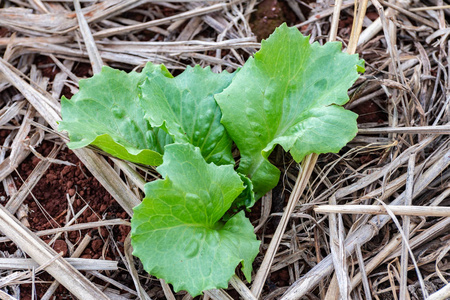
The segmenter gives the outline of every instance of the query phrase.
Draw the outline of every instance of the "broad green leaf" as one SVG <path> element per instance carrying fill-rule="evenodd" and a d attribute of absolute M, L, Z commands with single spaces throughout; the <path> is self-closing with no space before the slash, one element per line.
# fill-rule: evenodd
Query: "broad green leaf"
<path fill-rule="evenodd" d="M 250 222 L 241 211 L 225 223 L 221 222 L 221 218 L 244 188 L 243 182 L 234 170 L 232 165 L 218 166 L 206 163 L 199 149 L 189 144 L 172 144 L 166 146 L 163 164 L 156 169 L 166 179 L 150 182 L 145 185 L 145 198 L 139 206 L 135 207 L 132 221 L 132 234 L 131 238 L 135 256 L 139 257 L 147 272 L 172 284 L 175 291 L 186 290 L 193 296 L 199 295 L 204 290 L 227 287 L 228 281 L 234 273 L 237 265 L 241 262 L 244 275 L 250 281 L 251 277 L 252 263 L 259 249 L 259 245 Z"/>
<path fill-rule="evenodd" d="M 153 127 L 160 127 L 167 131 L 173 138 L 175 142 L 188 143 L 200 148 L 202 154 L 208 162 L 213 162 L 217 164 L 235 164 L 231 152 L 231 146 L 232 142 L 220 121 L 222 113 L 214 99 L 214 94 L 219 93 L 230 84 L 234 75 L 224 71 L 220 74 L 213 73 L 209 67 L 204 69 L 197 65 L 193 68 L 189 67 L 182 73 L 174 78 L 169 78 L 158 72 L 153 73 L 141 86 L 142 92 L 141 105 L 146 113 L 146 117 Z"/>
<path fill-rule="evenodd" d="M 163 150 L 165 145 L 173 141 L 162 129 L 152 128 L 144 117 L 144 113 L 138 103 L 139 90 L 138 86 L 149 74 L 154 73 L 162 74 L 162 76 L 171 76 L 164 66 L 153 65 L 149 63 L 141 73 L 132 72 L 128 73 L 107 67 L 103 67 L 101 72 L 88 79 L 79 80 L 80 91 L 69 100 L 63 97 L 61 101 L 63 121 L 60 122 L 59 130 L 67 130 L 70 138 L 69 147 L 73 149 L 84 147 L 88 145 L 93 145 L 116 157 L 138 163 L 149 165 L 161 165 Z"/>
<path fill-rule="evenodd" d="M 276 186 L 281 172 L 267 160 L 277 143 L 291 153 L 295 161 L 299 162 L 310 153 L 319 153 L 337 152 L 357 134 L 356 119 L 357 115 L 340 107 L 348 101 L 347 91 L 359 76 L 357 71 L 363 69 L 363 61 L 358 59 L 358 55 L 350 55 L 341 52 L 341 43 L 331 42 L 322 46 L 317 43 L 310 45 L 308 37 L 304 37 L 296 28 L 288 28 L 284 23 L 266 40 L 262 42 L 261 50 L 249 59 L 233 79 L 231 85 L 215 97 L 222 111 L 222 122 L 242 154 L 238 171 L 252 179 L 257 199 Z"/>

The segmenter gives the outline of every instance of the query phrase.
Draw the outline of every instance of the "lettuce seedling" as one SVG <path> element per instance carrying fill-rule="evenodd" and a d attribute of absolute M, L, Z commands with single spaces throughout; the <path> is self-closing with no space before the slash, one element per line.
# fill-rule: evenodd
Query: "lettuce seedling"
<path fill-rule="evenodd" d="M 262 41 L 261 49 L 253 57 L 249 58 L 241 70 L 237 73 L 229 87 L 215 97 L 222 111 L 222 122 L 240 151 L 241 157 L 238 171 L 252 179 L 257 199 L 259 198 L 278 184 L 280 171 L 267 160 L 277 143 L 291 153 L 295 161 L 299 162 L 310 153 L 319 153 L 337 152 L 357 134 L 356 115 L 340 106 L 348 101 L 347 91 L 359 76 L 358 71 L 363 71 L 363 61 L 358 59 L 358 55 L 351 55 L 341 52 L 341 43 L 330 42 L 321 47 L 317 42 L 311 45 L 308 37 L 303 36 L 296 28 L 288 28 L 284 23 L 266 40 Z"/>
<path fill-rule="evenodd" d="M 138 256 L 149 273 L 172 283 L 175 290 L 186 290 L 193 296 L 199 295 L 204 290 L 216 288 L 227 288 L 229 280 L 234 273 L 237 265 L 242 262 L 242 270 L 247 280 L 251 280 L 252 263 L 258 252 L 260 244 L 253 231 L 253 227 L 242 211 L 231 218 L 225 223 L 221 219 L 231 206 L 234 200 L 245 188 L 239 176 L 234 170 L 232 165 L 218 166 L 206 163 L 199 149 L 189 144 L 173 144 L 166 147 L 162 165 L 156 169 L 165 179 L 153 181 L 145 185 L 145 197 L 142 203 L 134 209 L 132 224 L 132 244 L 134 248 L 134 255 Z"/>
<path fill-rule="evenodd" d="M 128 73 L 104 67 L 101 73 L 80 81 L 80 91 L 69 100 L 62 98 L 62 121 L 59 128 L 68 132 L 70 139 L 69 148 L 77 148 L 92 145 L 118 158 L 145 165 L 155 166 L 163 178 L 146 184 L 144 201 L 134 209 L 131 237 L 135 255 L 139 257 L 148 273 L 172 283 L 175 291 L 183 289 L 195 296 L 208 289 L 225 287 L 240 262 L 245 277 L 250 281 L 253 261 L 259 250 L 259 245 L 250 222 L 241 209 L 253 207 L 254 202 L 277 184 L 281 172 L 267 159 L 278 143 L 299 163 L 309 153 L 337 152 L 357 134 L 356 115 L 342 107 L 348 100 L 347 91 L 363 70 L 363 62 L 358 56 L 341 53 L 341 43 L 313 44 L 296 29 L 282 25 L 266 40 L 262 42 L 261 49 L 236 72 L 215 74 L 208 68 L 190 67 L 174 78 L 164 66 L 149 63 L 140 73 L 134 72 Z M 237 173 L 231 150 L 234 141 L 241 155 Z"/>

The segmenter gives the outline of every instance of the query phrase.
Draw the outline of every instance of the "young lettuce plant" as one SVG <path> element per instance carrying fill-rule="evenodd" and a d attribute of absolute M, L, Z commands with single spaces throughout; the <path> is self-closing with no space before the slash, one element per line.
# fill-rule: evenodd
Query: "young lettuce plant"
<path fill-rule="evenodd" d="M 146 183 L 144 201 L 135 208 L 132 220 L 132 243 L 135 255 L 140 258 L 147 272 L 172 284 L 175 290 L 187 290 L 193 297 L 205 290 L 225 287 L 240 262 L 247 281 L 251 279 L 252 263 L 258 252 L 259 245 L 250 222 L 240 209 L 252 207 L 254 202 L 277 184 L 281 172 L 267 159 L 278 143 L 299 162 L 310 153 L 337 152 L 357 134 L 356 115 L 342 107 L 348 100 L 347 91 L 363 70 L 363 62 L 358 56 L 341 53 L 341 43 L 313 44 L 296 29 L 282 25 L 266 40 L 262 42 L 261 48 L 238 72 L 214 74 L 209 68 L 189 67 L 180 75 L 173 77 L 164 66 L 149 64 L 139 73 L 128 73 L 104 67 L 101 73 L 80 82 L 80 91 L 69 100 L 62 98 L 62 121 L 59 129 L 68 131 L 70 139 L 69 147 L 76 148 L 92 145 L 118 158 L 145 165 L 156 166 L 163 179 Z M 233 168 L 235 162 L 231 154 L 231 146 L 234 141 L 242 155 L 237 172 Z"/>
<path fill-rule="evenodd" d="M 239 176 L 234 170 L 232 165 L 217 166 L 213 163 L 207 164 L 201 154 L 200 149 L 188 144 L 177 144 L 167 145 L 163 159 L 164 163 L 156 169 L 165 179 L 147 183 L 145 187 L 146 196 L 141 204 L 135 208 L 132 223 L 132 239 L 135 255 L 140 258 L 147 272 L 172 283 L 175 290 L 186 290 L 193 296 L 199 295 L 202 291 L 217 288 L 227 288 L 229 280 L 234 273 L 237 265 L 242 262 L 242 270 L 247 280 L 251 280 L 252 263 L 258 252 L 260 243 L 256 239 L 253 227 L 242 210 L 225 222 L 221 220 L 236 198 L 245 188 Z"/>
<path fill-rule="evenodd" d="M 253 227 L 242 211 L 229 213 L 230 208 L 251 207 L 255 202 L 251 180 L 235 171 L 231 148 L 232 142 L 220 121 L 222 114 L 213 96 L 230 84 L 234 75 L 227 72 L 219 74 L 212 73 L 210 68 L 190 67 L 174 79 L 167 71 L 165 67 L 148 64 L 141 73 L 128 73 L 104 67 L 101 73 L 80 81 L 80 91 L 69 100 L 62 98 L 62 120 L 59 129 L 68 131 L 70 139 L 69 147 L 78 148 L 91 144 L 114 156 L 137 163 L 155 166 L 164 179 L 145 184 L 145 197 L 141 205 L 135 207 L 132 222 L 132 243 L 135 255 L 139 257 L 148 273 L 172 283 L 175 290 L 186 290 L 192 295 L 198 295 L 205 290 L 222 287 L 226 287 L 239 262 L 247 279 L 251 280 L 252 263 L 259 250 L 259 244 L 253 231 Z"/>
<path fill-rule="evenodd" d="M 349 100 L 347 91 L 359 76 L 358 71 L 364 72 L 363 60 L 359 60 L 357 55 L 351 55 L 341 52 L 341 43 L 331 42 L 321 46 L 317 42 L 311 45 L 308 37 L 303 36 L 296 28 L 288 28 L 284 23 L 266 40 L 262 41 L 261 49 L 253 57 L 249 59 L 233 79 L 232 84 L 215 97 L 223 113 L 222 122 L 240 151 L 241 157 L 238 171 L 252 179 L 257 199 L 276 186 L 280 176 L 280 170 L 270 163 L 268 158 L 274 148 L 278 144 L 291 153 L 295 161 L 300 162 L 307 154 L 337 152 L 349 142 L 357 134 L 356 114 L 341 107 Z"/>

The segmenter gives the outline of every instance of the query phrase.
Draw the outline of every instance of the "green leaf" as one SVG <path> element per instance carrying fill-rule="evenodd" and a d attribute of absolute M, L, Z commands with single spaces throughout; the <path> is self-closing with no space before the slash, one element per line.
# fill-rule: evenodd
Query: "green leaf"
<path fill-rule="evenodd" d="M 253 185 L 251 180 L 247 177 L 239 173 L 238 174 L 244 185 L 245 189 L 241 193 L 234 201 L 227 213 L 222 217 L 222 221 L 227 221 L 232 217 L 238 212 L 245 209 L 245 210 L 250 211 L 250 208 L 256 203 L 255 195 L 253 191 Z"/>
<path fill-rule="evenodd" d="M 253 186 L 252 182 L 249 178 L 244 175 L 239 173 L 239 175 L 244 184 L 245 188 L 245 189 L 236 199 L 232 205 L 238 209 L 246 208 L 244 209 L 247 209 L 252 208 L 256 201 L 255 196 L 253 192 Z"/>
<path fill-rule="evenodd" d="M 298 163 L 309 153 L 318 153 L 337 152 L 357 134 L 356 119 L 357 115 L 340 107 L 348 101 L 347 91 L 359 76 L 357 71 L 363 68 L 363 61 L 358 59 L 358 55 L 350 55 L 341 52 L 341 43 L 331 42 L 322 46 L 317 43 L 309 44 L 309 38 L 304 36 L 295 28 L 288 28 L 284 23 L 266 40 L 262 42 L 261 50 L 249 59 L 233 79 L 231 85 L 215 97 L 222 111 L 222 122 L 242 154 L 238 171 L 252 179 L 257 199 L 276 186 L 281 172 L 267 160 L 277 143 L 290 153 Z"/>
<path fill-rule="evenodd" d="M 239 176 L 233 169 L 232 165 L 218 166 L 206 163 L 199 149 L 189 144 L 173 144 L 166 146 L 163 164 L 156 169 L 166 179 L 150 182 L 145 185 L 145 198 L 139 206 L 135 207 L 132 221 L 132 234 L 131 238 L 135 256 L 139 257 L 147 272 L 172 284 L 175 291 L 186 290 L 193 296 L 199 295 L 204 290 L 226 287 L 238 264 L 242 262 L 242 269 L 247 280 L 251 279 L 252 262 L 259 250 L 259 245 L 250 222 L 245 216 L 243 210 L 224 224 L 220 219 L 230 207 L 234 200 L 244 188 Z"/>
<path fill-rule="evenodd" d="M 174 78 L 169 78 L 160 73 L 154 72 L 144 83 L 141 87 L 142 91 L 141 105 L 146 113 L 146 117 L 153 127 L 160 127 L 167 131 L 173 138 L 175 142 L 189 143 L 200 148 L 202 154 L 208 162 L 213 162 L 217 164 L 234 164 L 231 149 L 232 142 L 220 121 L 222 113 L 214 99 L 214 94 L 219 93 L 230 84 L 234 75 L 224 71 L 220 74 L 213 73 L 208 66 L 204 69 L 197 65 L 193 68 L 189 67 L 182 73 Z"/>
<path fill-rule="evenodd" d="M 101 72 L 88 79 L 79 80 L 80 91 L 69 100 L 63 97 L 61 101 L 63 121 L 60 122 L 59 130 L 66 130 L 69 134 L 70 140 L 69 147 L 73 149 L 84 147 L 88 145 L 93 145 L 116 157 L 138 163 L 149 165 L 160 165 L 162 161 L 162 156 L 165 144 L 172 143 L 172 139 L 163 130 L 152 128 L 149 123 L 144 117 L 144 113 L 138 103 L 139 90 L 138 86 L 148 75 L 154 72 L 166 76 L 171 76 L 163 65 L 156 66 L 149 63 L 141 73 L 132 72 L 128 73 L 107 67 L 103 67 Z"/>

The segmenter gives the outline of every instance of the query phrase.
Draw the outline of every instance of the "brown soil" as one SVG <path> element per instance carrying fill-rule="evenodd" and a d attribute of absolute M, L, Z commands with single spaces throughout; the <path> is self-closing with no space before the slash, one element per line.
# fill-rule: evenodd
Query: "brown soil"
<path fill-rule="evenodd" d="M 277 27 L 283 23 L 287 23 L 290 27 L 298 22 L 298 18 L 289 7 L 287 3 L 283 1 L 273 0 L 265 0 L 258 4 L 256 11 L 252 16 L 251 21 L 252 30 L 257 37 L 258 41 L 268 38 L 268 37 L 275 29 Z"/>
<path fill-rule="evenodd" d="M 24 203 L 29 206 L 29 214 L 28 218 L 31 231 L 39 231 L 52 228 L 63 227 L 67 222 L 66 218 L 69 212 L 72 217 L 71 209 L 67 206 L 70 198 L 72 209 L 75 214 L 87 204 L 88 208 L 77 218 L 77 223 L 85 223 L 98 221 L 104 219 L 112 219 L 116 218 L 129 219 L 127 214 L 89 172 L 70 149 L 66 148 L 58 154 L 57 159 L 74 164 L 74 166 L 59 164 L 52 164 L 33 190 Z M 129 232 L 129 227 L 120 225 L 109 230 L 102 227 L 100 231 L 96 229 L 70 232 L 65 237 L 64 233 L 51 247 L 66 257 L 70 257 L 68 243 L 76 245 L 88 233 L 93 239 L 80 257 L 85 258 L 116 260 L 121 261 L 119 251 L 123 253 L 123 243 Z M 19 167 L 13 178 L 18 189 L 41 160 L 31 154 Z M 54 146 L 51 142 L 45 142 L 37 150 L 42 156 L 47 156 Z M 31 299 L 31 285 L 21 285 L 21 299 Z M 16 249 L 12 242 L 7 243 L 0 243 L 0 250 L 13 254 Z M 61 286 L 55 295 L 57 299 L 68 299 L 68 291 Z M 46 291 L 49 284 L 37 284 L 37 295 L 39 299 Z M 52 278 L 43 272 L 38 279 L 48 282 Z M 0 191 L 0 196 L 7 196 L 2 185 Z M 46 242 L 50 242 L 51 236 L 43 236 L 42 239 Z M 117 247 L 112 246 L 111 239 L 119 246 Z"/>
<path fill-rule="evenodd" d="M 376 103 L 372 101 L 367 101 L 369 102 L 359 105 L 353 109 L 351 110 L 353 111 L 359 115 L 357 120 L 359 124 L 370 123 L 374 122 L 377 123 L 382 123 L 387 120 L 387 116 L 386 112 L 381 109 Z"/>

